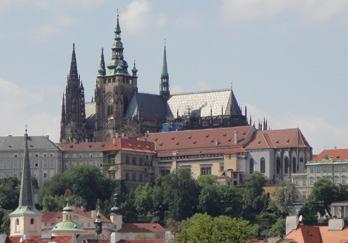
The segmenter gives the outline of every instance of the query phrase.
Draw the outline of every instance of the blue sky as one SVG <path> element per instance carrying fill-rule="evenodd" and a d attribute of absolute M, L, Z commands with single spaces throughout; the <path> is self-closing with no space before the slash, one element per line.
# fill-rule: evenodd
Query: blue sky
<path fill-rule="evenodd" d="M 231 83 L 241 106 L 248 105 L 251 114 L 255 120 L 267 117 L 272 128 L 300 127 L 316 152 L 325 148 L 348 147 L 348 115 L 346 111 L 348 82 L 348 0 L 194 0 L 128 0 L 0 0 L 0 109 L 2 113 L 0 135 L 23 134 L 24 125 L 28 124 L 31 133 L 36 135 L 49 134 L 55 142 L 59 136 L 60 105 L 70 62 L 72 43 L 76 43 L 78 69 L 85 86 L 86 98 L 90 99 L 93 93 L 99 58 L 100 48 L 104 46 L 107 60 L 109 60 L 117 7 L 119 11 L 126 59 L 130 65 L 136 58 L 139 75 L 139 91 L 158 93 L 163 44 L 166 37 L 171 87 L 172 92 L 229 88 Z"/>

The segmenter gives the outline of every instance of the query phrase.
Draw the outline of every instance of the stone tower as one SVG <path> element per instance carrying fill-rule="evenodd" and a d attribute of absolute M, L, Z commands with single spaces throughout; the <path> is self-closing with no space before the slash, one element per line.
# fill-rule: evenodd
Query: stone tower
<path fill-rule="evenodd" d="M 128 72 L 128 65 L 123 56 L 123 44 L 121 40 L 121 31 L 118 13 L 117 16 L 117 21 L 115 31 L 114 30 L 115 36 L 114 42 L 111 48 L 112 52 L 110 64 L 105 69 L 104 55 L 102 50 L 100 64 L 96 81 L 95 97 L 96 107 L 96 115 L 95 140 L 100 141 L 109 140 L 113 138 L 115 134 L 123 132 L 125 121 L 124 115 L 133 96 L 137 91 L 137 70 L 133 68 L 131 76 Z"/>
<path fill-rule="evenodd" d="M 10 236 L 21 236 L 23 240 L 26 239 L 30 239 L 31 236 L 36 236 L 41 235 L 41 214 L 35 207 L 33 200 L 32 182 L 30 164 L 29 156 L 28 141 L 30 138 L 25 130 L 24 141 L 24 157 L 22 166 L 21 179 L 21 184 L 20 191 L 19 202 L 18 206 L 16 210 L 10 214 Z"/>
<path fill-rule="evenodd" d="M 169 77 L 167 63 L 166 49 L 166 45 L 164 45 L 163 61 L 162 68 L 161 78 L 160 87 L 160 94 L 166 102 L 168 100 L 170 96 L 169 83 Z"/>
<path fill-rule="evenodd" d="M 61 123 L 61 133 L 60 142 L 66 143 L 73 142 L 81 142 L 85 141 L 85 127 L 86 123 L 85 106 L 84 88 L 77 70 L 77 65 L 75 49 L 75 44 L 73 44 L 73 48 L 70 69 L 67 79 L 65 98 L 63 94 L 62 106 Z"/>

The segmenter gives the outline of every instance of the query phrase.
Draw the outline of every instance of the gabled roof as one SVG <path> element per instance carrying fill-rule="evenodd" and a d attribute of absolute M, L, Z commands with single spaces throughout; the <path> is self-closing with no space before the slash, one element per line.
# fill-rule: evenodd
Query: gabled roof
<path fill-rule="evenodd" d="M 39 150 L 48 151 L 58 151 L 58 149 L 56 145 L 50 140 L 48 136 L 29 136 L 28 145 L 30 152 Z M 8 135 L 10 136 L 0 137 L 0 151 L 23 151 L 24 149 L 24 141 L 25 141 L 23 136 L 16 136 Z"/>
<path fill-rule="evenodd" d="M 123 224 L 121 229 L 117 232 L 126 233 L 140 233 L 138 232 L 145 233 L 165 233 L 166 230 L 159 224 L 155 223 L 125 223 L 127 224 Z"/>
<path fill-rule="evenodd" d="M 110 142 L 96 142 L 76 143 L 62 144 L 58 144 L 58 146 L 62 151 L 69 152 L 94 152 L 115 151 L 122 151 L 143 152 L 154 153 L 154 143 L 148 141 L 138 140 L 135 138 L 117 138 Z"/>
<path fill-rule="evenodd" d="M 72 237 L 70 236 L 54 236 L 49 239 L 44 238 L 44 239 L 39 236 L 33 236 L 35 237 L 30 237 L 30 239 L 26 240 L 21 240 L 21 237 L 9 237 L 7 238 L 5 243 L 44 243 L 48 243 L 52 242 L 59 243 L 68 243 L 72 242 Z"/>
<path fill-rule="evenodd" d="M 348 227 L 346 227 L 342 230 L 338 231 L 330 231 L 327 226 L 299 226 L 297 229 L 293 230 L 286 235 L 285 239 L 290 240 L 292 241 L 290 242 L 303 243 L 347 243 L 348 241 Z"/>
<path fill-rule="evenodd" d="M 213 91 L 208 91 L 188 93 L 176 94 L 172 95 L 167 102 L 169 110 L 167 112 L 167 118 L 177 118 L 177 113 L 180 116 L 185 115 L 189 111 L 193 113 L 200 113 L 196 115 L 198 115 L 201 117 L 215 116 L 222 115 L 222 108 L 223 110 L 223 115 L 241 115 L 241 111 L 238 104 L 237 100 L 232 90 L 217 90 Z"/>
<path fill-rule="evenodd" d="M 166 156 L 172 156 L 172 152 L 178 155 L 203 154 L 212 153 L 220 153 L 224 154 L 228 150 L 234 148 L 238 148 L 246 146 L 251 140 L 256 130 L 251 126 L 244 126 L 240 127 L 216 128 L 211 129 L 189 130 L 168 132 L 156 133 L 149 133 L 144 139 L 154 142 L 159 157 Z M 235 144 L 235 139 L 237 140 Z"/>
<path fill-rule="evenodd" d="M 132 119 L 133 118 L 138 116 L 138 113 L 140 113 L 140 117 L 141 119 L 150 120 L 165 120 L 166 108 L 166 103 L 164 99 L 159 95 L 143 93 L 136 93 L 132 98 L 129 104 L 128 108 L 126 112 L 126 118 Z"/>
<path fill-rule="evenodd" d="M 245 149 L 256 149 L 279 148 L 311 148 L 311 147 L 302 133 L 300 129 L 295 128 L 293 129 L 270 130 L 264 131 L 257 131 L 255 137 Z"/>
<path fill-rule="evenodd" d="M 314 161 L 318 161 L 330 158 L 330 159 L 335 160 L 348 160 L 348 149 L 327 149 L 329 150 L 324 150 L 318 155 L 313 158 Z"/>
<path fill-rule="evenodd" d="M 62 221 L 62 212 L 43 212 L 42 215 L 42 223 L 46 224 L 51 225 L 51 223 L 57 223 L 61 221 Z M 85 211 L 80 208 L 76 207 L 75 207 L 73 211 L 75 213 L 81 216 L 92 219 L 94 217 L 93 214 L 95 214 L 95 211 Z M 100 214 L 102 222 L 105 223 L 111 223 L 111 221 L 102 214 Z"/>

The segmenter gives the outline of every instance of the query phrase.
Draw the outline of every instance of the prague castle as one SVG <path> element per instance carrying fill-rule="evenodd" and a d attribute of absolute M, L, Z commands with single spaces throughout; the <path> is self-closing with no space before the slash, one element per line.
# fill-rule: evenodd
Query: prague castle
<path fill-rule="evenodd" d="M 170 94 L 170 88 L 167 61 L 166 46 L 164 46 L 162 72 L 160 78 L 160 89 L 159 94 L 140 93 L 137 86 L 138 80 L 138 71 L 135 62 L 130 74 L 128 70 L 128 64 L 123 55 L 124 48 L 121 38 L 121 30 L 118 15 L 117 18 L 114 41 L 111 49 L 112 53 L 109 65 L 105 64 L 103 49 L 101 50 L 100 63 L 97 73 L 94 99 L 90 103 L 85 103 L 84 88 L 78 72 L 75 45 L 73 47 L 70 69 L 67 79 L 66 91 L 63 95 L 61 119 L 61 130 L 60 141 L 63 143 L 91 141 L 101 141 L 110 140 L 118 135 L 124 134 L 129 137 L 141 136 L 148 132 L 227 127 L 248 125 L 247 116 L 247 108 L 243 113 L 232 90 L 222 90 L 175 94 Z"/>

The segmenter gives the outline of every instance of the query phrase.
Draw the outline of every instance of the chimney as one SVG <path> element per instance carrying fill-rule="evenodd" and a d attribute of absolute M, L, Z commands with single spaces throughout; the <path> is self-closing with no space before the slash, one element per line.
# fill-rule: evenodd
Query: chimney
<path fill-rule="evenodd" d="M 331 231 L 342 231 L 344 227 L 344 219 L 340 219 L 332 218 L 333 219 L 329 219 L 328 226 L 328 230 Z"/>
<path fill-rule="evenodd" d="M 233 142 L 236 146 L 238 142 L 238 137 L 237 132 L 235 129 L 233 136 Z"/>
<path fill-rule="evenodd" d="M 299 222 L 299 220 L 297 216 L 287 216 L 286 219 L 286 235 L 293 230 L 297 229 Z"/>

